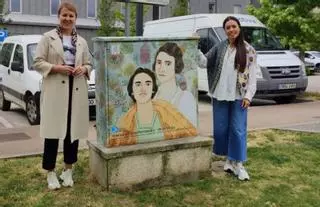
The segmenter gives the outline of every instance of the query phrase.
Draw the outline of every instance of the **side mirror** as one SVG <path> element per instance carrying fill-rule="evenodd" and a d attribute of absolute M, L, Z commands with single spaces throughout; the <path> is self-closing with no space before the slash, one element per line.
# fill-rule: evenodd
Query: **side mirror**
<path fill-rule="evenodd" d="M 24 72 L 24 68 L 20 61 L 12 61 L 11 66 L 11 70 L 14 71 L 20 72 L 23 73 Z"/>

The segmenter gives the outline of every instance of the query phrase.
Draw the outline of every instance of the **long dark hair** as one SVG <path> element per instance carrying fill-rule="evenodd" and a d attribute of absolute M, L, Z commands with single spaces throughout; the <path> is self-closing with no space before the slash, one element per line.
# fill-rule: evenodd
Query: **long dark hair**
<path fill-rule="evenodd" d="M 244 36 L 242 31 L 240 22 L 239 21 L 236 17 L 232 16 L 227 16 L 223 22 L 223 27 L 225 30 L 225 26 L 228 21 L 231 20 L 236 21 L 240 29 L 240 32 L 234 43 L 236 48 L 235 64 L 235 68 L 241 72 L 245 72 L 244 71 L 246 67 L 246 49 L 244 41 Z"/>

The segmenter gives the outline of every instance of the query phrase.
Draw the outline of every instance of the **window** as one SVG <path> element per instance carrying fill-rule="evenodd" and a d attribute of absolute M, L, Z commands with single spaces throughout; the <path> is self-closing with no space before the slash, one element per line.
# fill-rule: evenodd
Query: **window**
<path fill-rule="evenodd" d="M 124 16 L 125 16 L 126 8 L 126 7 L 125 3 L 120 3 L 120 13 Z"/>
<path fill-rule="evenodd" d="M 9 65 L 13 49 L 14 44 L 10 43 L 5 43 L 2 47 L 0 55 L 0 64 L 5 65 L 3 66 L 9 67 Z"/>
<path fill-rule="evenodd" d="M 36 50 L 37 44 L 29 44 L 27 47 L 27 57 L 28 69 L 30 70 L 34 70 L 33 65 L 32 67 L 33 63 L 33 62 Z"/>
<path fill-rule="evenodd" d="M 241 14 L 242 13 L 242 9 L 241 5 L 236 5 L 238 4 L 234 5 L 234 13 L 237 14 Z"/>
<path fill-rule="evenodd" d="M 316 58 L 320 58 L 320 52 L 312 52 L 312 55 Z"/>
<path fill-rule="evenodd" d="M 217 13 L 216 7 L 215 3 L 211 2 L 209 4 L 209 13 Z"/>
<path fill-rule="evenodd" d="M 51 0 L 50 3 L 50 14 L 53 16 L 58 14 L 58 10 L 60 2 L 60 0 Z"/>
<path fill-rule="evenodd" d="M 212 48 L 212 47 L 218 43 L 219 43 L 219 40 L 213 30 L 211 28 L 209 29 L 200 29 L 196 32 L 199 34 L 200 38 L 198 47 L 204 55 L 205 54 Z"/>
<path fill-rule="evenodd" d="M 96 13 L 97 9 L 97 1 L 95 0 L 87 0 L 87 17 L 90 18 L 95 18 L 97 17 Z"/>
<path fill-rule="evenodd" d="M 10 12 L 17 13 L 21 13 L 21 7 L 22 1 L 20 0 L 10 0 Z"/>
<path fill-rule="evenodd" d="M 23 68 L 24 61 L 23 60 L 23 47 L 21 45 L 17 45 L 15 49 L 15 50 L 13 58 L 13 62 L 15 62 L 19 64 L 19 66 Z"/>

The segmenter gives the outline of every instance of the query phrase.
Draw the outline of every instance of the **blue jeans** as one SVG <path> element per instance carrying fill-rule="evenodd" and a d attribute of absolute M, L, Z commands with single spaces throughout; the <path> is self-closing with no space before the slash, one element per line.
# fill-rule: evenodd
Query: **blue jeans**
<path fill-rule="evenodd" d="M 213 98 L 213 125 L 214 133 L 213 131 L 214 139 L 214 153 L 218 155 L 223 155 L 227 156 L 229 160 L 240 161 L 246 161 L 247 157 L 247 110 L 241 106 L 243 100 L 227 101 L 219 101 Z"/>

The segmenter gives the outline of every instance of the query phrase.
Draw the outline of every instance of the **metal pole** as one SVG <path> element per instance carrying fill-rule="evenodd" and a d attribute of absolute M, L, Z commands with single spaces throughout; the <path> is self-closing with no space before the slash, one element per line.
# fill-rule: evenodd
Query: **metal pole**
<path fill-rule="evenodd" d="M 158 20 L 160 18 L 159 7 L 158 5 L 153 5 L 153 20 Z"/>
<path fill-rule="evenodd" d="M 129 0 L 126 0 L 125 7 L 125 36 L 129 36 L 130 34 L 130 20 L 129 15 L 130 13 Z"/>
<path fill-rule="evenodd" d="M 139 3 L 137 3 L 136 10 L 136 35 L 138 36 L 142 36 L 143 32 L 143 4 Z"/>

